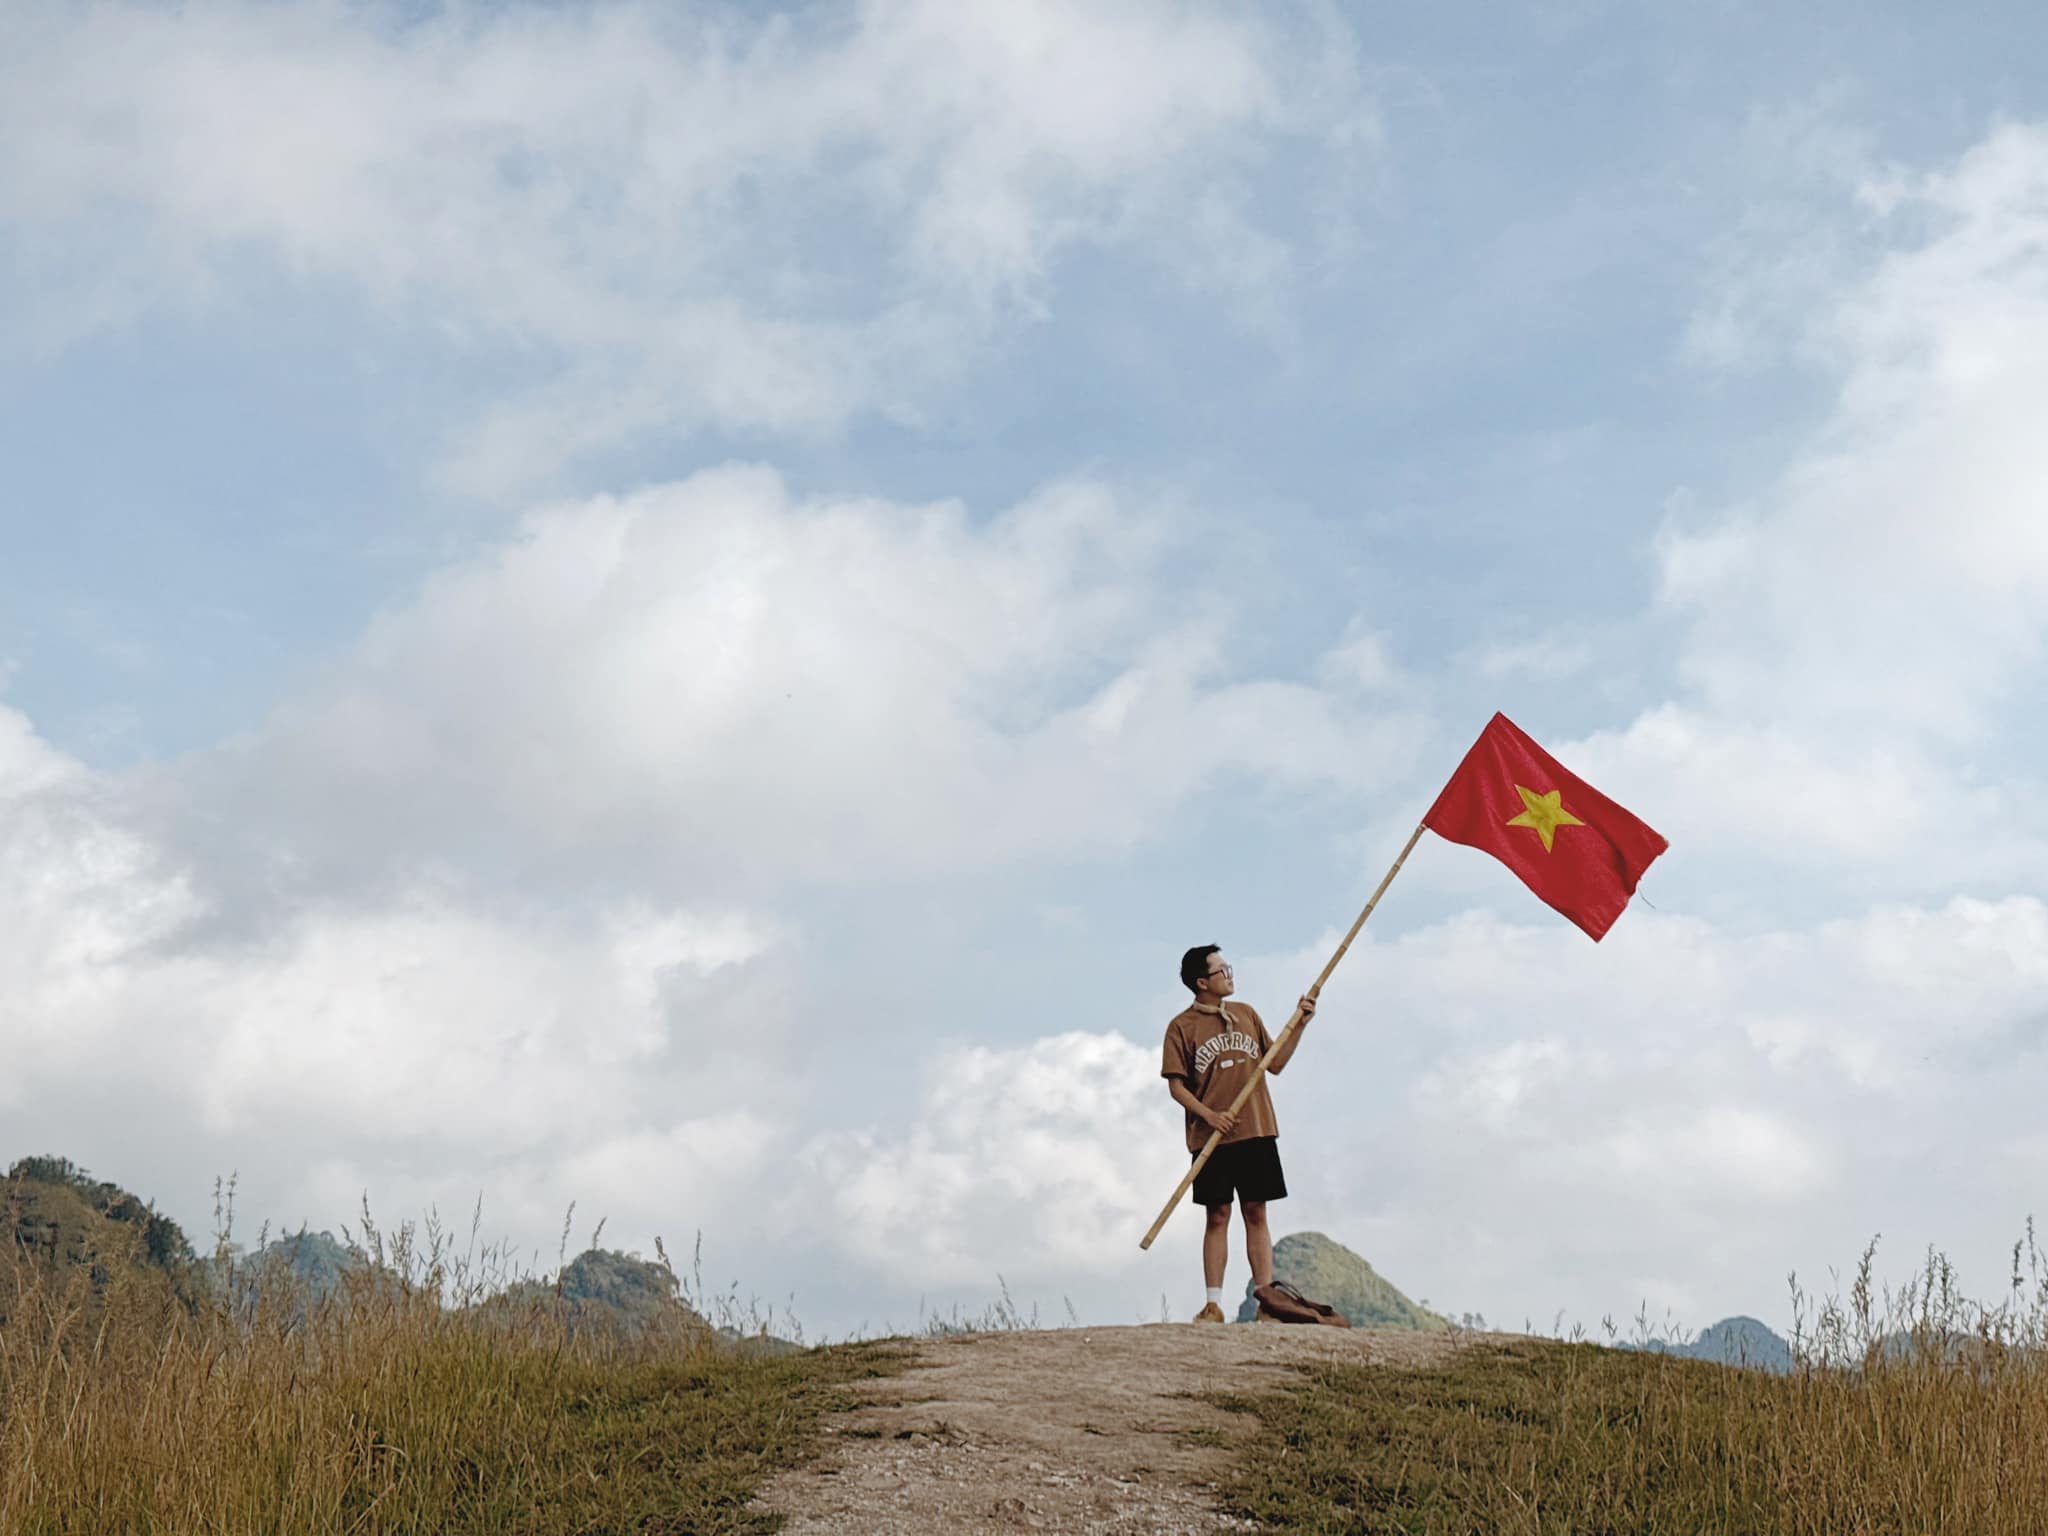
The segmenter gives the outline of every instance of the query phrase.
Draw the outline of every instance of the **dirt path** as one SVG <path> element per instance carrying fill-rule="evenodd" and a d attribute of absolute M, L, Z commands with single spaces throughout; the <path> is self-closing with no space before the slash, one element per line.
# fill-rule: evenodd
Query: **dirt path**
<path fill-rule="evenodd" d="M 789 1516 L 789 1536 L 906 1536 L 1032 1530 L 1123 1536 L 1184 1536 L 1253 1528 L 1214 1510 L 1214 1490 L 1250 1421 L 1180 1395 L 1277 1387 L 1292 1378 L 1288 1367 L 1332 1358 L 1406 1368 L 1435 1363 L 1481 1336 L 1271 1325 L 1154 1325 L 988 1334 L 916 1343 L 921 1365 L 905 1374 L 865 1384 L 866 1407 L 827 1424 L 828 1450 L 816 1463 L 772 1480 L 758 1504 Z M 1223 1438 L 1217 1446 L 1190 1443 L 1190 1432 L 1206 1430 Z"/>

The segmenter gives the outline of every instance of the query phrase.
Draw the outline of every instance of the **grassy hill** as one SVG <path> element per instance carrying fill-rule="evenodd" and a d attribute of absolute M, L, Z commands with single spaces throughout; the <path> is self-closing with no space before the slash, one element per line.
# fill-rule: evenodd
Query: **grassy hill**
<path fill-rule="evenodd" d="M 650 1326 L 637 1339 L 570 1319 L 686 1311 L 668 1267 L 601 1251 L 583 1255 L 501 1328 L 382 1265 L 389 1248 L 359 1252 L 308 1234 L 263 1247 L 245 1263 L 342 1275 L 351 1304 L 290 1311 L 228 1305 L 178 1231 L 133 1195 L 56 1159 L 34 1159 L 0 1180 L 0 1283 L 15 1314 L 0 1326 L 0 1531 L 421 1531 L 562 1536 L 597 1530 L 759 1536 L 774 1524 L 747 1501 L 766 1475 L 805 1456 L 823 1415 L 851 1407 L 850 1385 L 909 1363 L 900 1348 L 862 1344 L 771 1356 L 714 1346 L 700 1321 L 694 1349 Z M 1412 1370 L 1341 1350 L 1274 1389 L 1210 1399 L 1260 1422 L 1216 1442 L 1235 1448 L 1236 1468 L 1216 1490 L 1226 1510 L 1290 1532 L 1720 1532 L 1969 1532 L 1973 1536 L 2037 1536 L 2048 1516 L 2048 1256 L 2016 1249 L 2013 1294 L 1989 1309 L 1951 1294 L 1944 1260 L 1899 1292 L 1871 1288 L 1868 1251 L 1849 1298 L 1817 1297 L 1811 1356 L 1790 1374 L 1724 1368 L 1663 1353 L 1476 1334 Z M 1327 1237 L 1297 1233 L 1279 1245 L 1282 1273 L 1365 1321 L 1444 1327 Z M 1133 1327 L 1119 1347 L 1188 1368 L 1188 1329 Z M 1751 1330 L 1720 1325 L 1688 1348 L 1738 1346 Z M 1046 1400 L 1066 1411 L 1065 1377 L 1054 1373 Z"/>
<path fill-rule="evenodd" d="M 1276 1242 L 1274 1253 L 1274 1279 L 1293 1285 L 1306 1296 L 1333 1306 L 1354 1326 L 1406 1328 L 1425 1331 L 1449 1328 L 1448 1320 L 1417 1305 L 1375 1271 L 1366 1259 L 1319 1232 L 1292 1233 Z M 1252 1322 L 1257 1310 L 1249 1279 L 1236 1321 Z"/>
<path fill-rule="evenodd" d="M 195 1256 L 181 1231 L 136 1196 L 54 1157 L 18 1162 L 0 1182 L 0 1531 L 431 1531 L 473 1536 L 516 1530 L 535 1536 L 616 1530 L 756 1536 L 767 1527 L 746 1505 L 760 1479 L 801 1455 L 821 1414 L 851 1405 L 844 1384 L 901 1367 L 884 1346 L 774 1352 L 758 1341 L 734 1348 L 681 1303 L 667 1268 L 596 1250 L 495 1308 L 443 1304 L 469 1296 L 467 1265 L 405 1230 L 357 1247 L 308 1231 L 241 1253 Z"/>
<path fill-rule="evenodd" d="M 26 1294 L 62 1298 L 64 1306 L 77 1308 L 82 1322 L 96 1322 L 112 1289 L 123 1286 L 160 1301 L 189 1300 L 201 1286 L 193 1251 L 180 1228 L 137 1196 L 113 1183 L 98 1180 L 66 1159 L 33 1156 L 14 1163 L 0 1181 L 0 1325 L 17 1313 Z"/>

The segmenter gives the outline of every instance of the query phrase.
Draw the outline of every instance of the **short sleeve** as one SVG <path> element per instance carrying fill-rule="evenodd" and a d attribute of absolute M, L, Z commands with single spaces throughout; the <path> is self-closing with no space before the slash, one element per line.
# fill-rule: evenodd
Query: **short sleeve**
<path fill-rule="evenodd" d="M 1191 1079 L 1192 1073 L 1188 1055 L 1186 1033 L 1180 1027 L 1177 1019 L 1167 1027 L 1164 1040 L 1161 1077 Z"/>
<path fill-rule="evenodd" d="M 1251 1013 L 1256 1032 L 1260 1045 L 1261 1056 L 1272 1049 L 1273 1040 L 1266 1027 L 1261 1016 L 1249 1005 L 1244 1005 L 1247 1012 Z"/>

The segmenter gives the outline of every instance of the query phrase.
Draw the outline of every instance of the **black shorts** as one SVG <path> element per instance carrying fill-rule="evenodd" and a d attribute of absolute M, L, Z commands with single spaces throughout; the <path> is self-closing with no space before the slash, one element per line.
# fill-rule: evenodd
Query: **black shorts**
<path fill-rule="evenodd" d="M 1255 1137 L 1220 1145 L 1195 1178 L 1192 1188 L 1193 1203 L 1206 1207 L 1229 1205 L 1234 1198 L 1257 1202 L 1286 1198 L 1287 1193 L 1276 1137 Z"/>

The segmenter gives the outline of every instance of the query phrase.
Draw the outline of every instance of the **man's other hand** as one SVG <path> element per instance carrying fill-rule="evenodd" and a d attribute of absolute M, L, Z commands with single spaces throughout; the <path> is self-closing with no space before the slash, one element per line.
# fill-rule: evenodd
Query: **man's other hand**
<path fill-rule="evenodd" d="M 1237 1121 L 1237 1115 L 1228 1111 L 1210 1111 L 1207 1115 L 1207 1122 L 1212 1130 L 1227 1135 L 1233 1130 Z"/>
<path fill-rule="evenodd" d="M 1314 1016 L 1317 1004 L 1315 997 L 1308 995 L 1303 995 L 1300 1000 L 1298 1006 L 1300 1013 L 1300 1023 L 1305 1024 Z"/>

